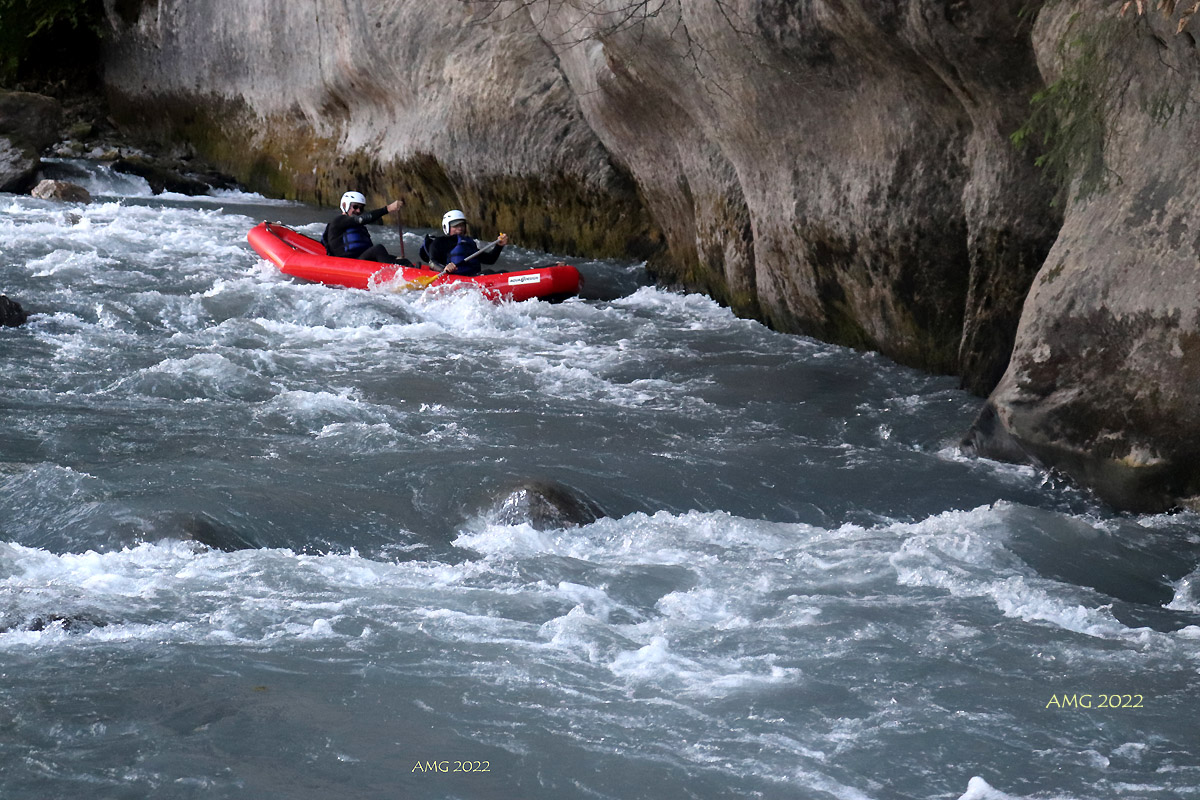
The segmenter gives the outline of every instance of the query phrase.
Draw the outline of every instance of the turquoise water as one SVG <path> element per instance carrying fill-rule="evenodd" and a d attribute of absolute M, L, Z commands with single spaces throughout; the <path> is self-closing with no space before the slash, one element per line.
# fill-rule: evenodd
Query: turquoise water
<path fill-rule="evenodd" d="M 1200 656 L 1199 529 L 1195 515 L 1121 517 L 1037 470 L 963 458 L 955 446 L 981 402 L 945 379 L 737 319 L 705 298 L 649 288 L 640 264 L 573 259 L 588 280 L 584 296 L 561 304 L 492 304 L 469 292 L 395 294 L 334 289 L 287 280 L 248 248 L 244 233 L 260 219 L 282 220 L 317 235 L 328 212 L 233 193 L 211 198 L 151 197 L 142 186 L 86 167 L 97 202 L 82 208 L 0 194 L 0 289 L 36 314 L 24 328 L 0 330 L 0 361 L 5 377 L 0 462 L 0 797 L 69 797 L 641 798 L 1188 797 L 1200 783 L 1194 733 Z M 603 512 L 594 522 L 545 526 L 501 511 L 504 499 L 529 482 L 551 483 Z M 518 248 L 503 257 L 514 266 L 547 258 Z M 398 231 L 380 227 L 375 237 L 398 252 Z"/>

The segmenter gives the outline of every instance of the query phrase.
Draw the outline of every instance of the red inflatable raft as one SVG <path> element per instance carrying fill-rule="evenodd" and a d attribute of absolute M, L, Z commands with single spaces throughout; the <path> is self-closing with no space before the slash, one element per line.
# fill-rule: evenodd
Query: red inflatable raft
<path fill-rule="evenodd" d="M 248 231 L 247 240 L 263 258 L 273 262 L 284 274 L 324 284 L 362 289 L 377 288 L 405 289 L 462 284 L 478 287 L 489 299 L 521 301 L 530 299 L 561 300 L 578 293 L 582 279 L 574 266 L 562 265 L 495 274 L 462 277 L 451 274 L 441 275 L 429 267 L 412 268 L 361 260 L 328 256 L 322 243 L 280 224 L 263 222 Z"/>

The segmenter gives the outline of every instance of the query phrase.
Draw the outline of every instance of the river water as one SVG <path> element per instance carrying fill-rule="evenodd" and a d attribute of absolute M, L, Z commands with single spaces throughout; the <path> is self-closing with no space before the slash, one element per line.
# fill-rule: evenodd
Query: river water
<path fill-rule="evenodd" d="M 647 798 L 1174 798 L 1200 795 L 1196 721 L 1200 708 L 1200 517 L 1116 515 L 1058 480 L 1029 468 L 968 459 L 955 446 L 981 403 L 947 379 L 898 367 L 883 358 L 772 332 L 705 299 L 648 287 L 641 264 L 574 259 L 588 282 L 583 296 L 563 303 L 491 304 L 472 292 L 366 292 L 303 284 L 280 274 L 246 245 L 245 232 L 260 219 L 281 220 L 315 236 L 330 212 L 234 193 L 205 198 L 152 196 L 141 182 L 66 162 L 99 198 L 86 208 L 0 194 L 0 289 L 36 314 L 24 328 L 0 329 L 0 681 L 0 798 Z M 516 491 L 532 482 L 568 492 L 603 515 L 578 525 L 523 514 Z M 500 264 L 544 262 L 547 255 L 511 248 Z M 397 229 L 379 227 L 375 239 L 399 251 Z"/>

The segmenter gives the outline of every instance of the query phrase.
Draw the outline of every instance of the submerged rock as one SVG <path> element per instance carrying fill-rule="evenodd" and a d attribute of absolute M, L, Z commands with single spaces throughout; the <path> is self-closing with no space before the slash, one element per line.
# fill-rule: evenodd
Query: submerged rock
<path fill-rule="evenodd" d="M 47 147 L 56 140 L 63 113 L 61 104 L 55 99 L 48 96 L 29 92 L 16 92 L 0 90 L 0 136 L 6 136 L 28 145 L 39 151 Z"/>
<path fill-rule="evenodd" d="M 27 321 L 28 315 L 26 311 L 22 308 L 20 304 L 3 295 L 0 295 L 0 326 L 11 327 L 15 327 L 23 324 Z"/>
<path fill-rule="evenodd" d="M 168 538 L 192 541 L 212 549 L 228 552 L 250 549 L 257 549 L 261 547 L 240 531 L 206 513 L 178 512 L 168 512 L 157 516 L 153 520 L 154 531 Z"/>
<path fill-rule="evenodd" d="M 560 483 L 545 481 L 530 481 L 520 484 L 498 499 L 492 507 L 489 517 L 499 524 L 512 525 L 527 524 L 537 530 L 545 530 L 574 527 L 591 523 L 604 516 L 603 511 L 592 501 L 581 493 Z"/>
<path fill-rule="evenodd" d="M 6 619 L 0 618 L 0 633 L 6 633 L 16 631 L 25 631 L 38 632 L 56 628 L 71 633 L 80 633 L 100 627 L 104 627 L 107 623 L 98 620 L 85 614 L 65 614 L 52 613 L 48 614 L 37 614 L 27 618 L 17 619 Z"/>

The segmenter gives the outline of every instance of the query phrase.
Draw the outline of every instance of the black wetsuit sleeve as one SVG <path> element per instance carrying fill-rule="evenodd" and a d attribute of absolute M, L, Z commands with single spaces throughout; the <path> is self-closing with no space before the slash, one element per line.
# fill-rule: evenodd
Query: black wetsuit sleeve
<path fill-rule="evenodd" d="M 365 212 L 359 215 L 347 216 L 347 219 L 354 224 L 365 225 L 373 222 L 385 216 L 388 212 L 385 207 Z"/>

